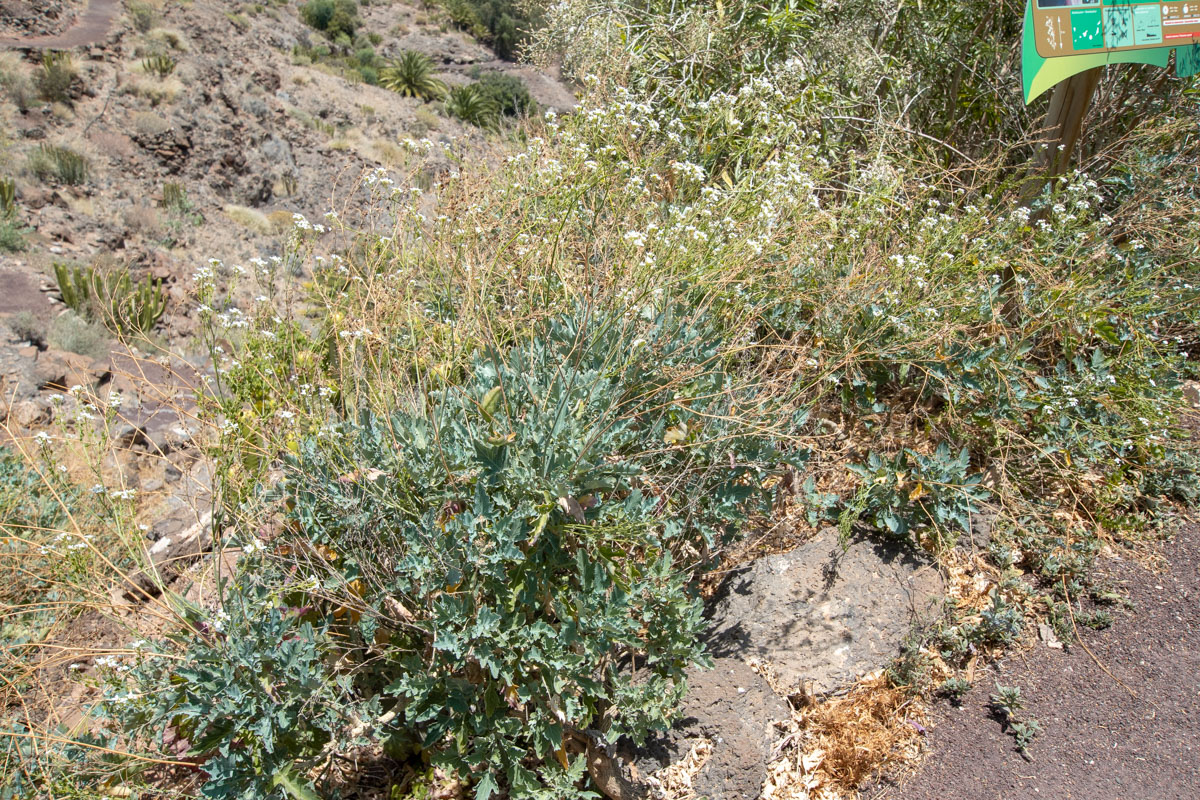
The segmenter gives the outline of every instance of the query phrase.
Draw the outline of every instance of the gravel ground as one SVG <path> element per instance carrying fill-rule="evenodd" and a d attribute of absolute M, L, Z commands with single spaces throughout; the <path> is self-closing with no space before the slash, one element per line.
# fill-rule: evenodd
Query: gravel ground
<path fill-rule="evenodd" d="M 1079 644 L 1057 651 L 1040 644 L 1030 652 L 1013 655 L 992 672 L 981 676 L 959 709 L 947 705 L 937 711 L 937 723 L 928 733 L 929 756 L 915 773 L 863 793 L 863 797 L 895 800 L 1052 798 L 1088 800 L 1146 800 L 1200 797 L 1200 524 L 1188 521 L 1164 547 L 1165 571 L 1154 574 L 1129 561 L 1114 560 L 1104 568 L 1109 584 L 1132 601 L 1133 611 L 1115 613 L 1115 623 L 1103 632 L 1081 631 L 1096 661 Z M 1042 730 L 1024 758 L 987 705 L 996 683 L 1020 686 L 1027 708 L 1024 714 L 1041 722 Z"/>

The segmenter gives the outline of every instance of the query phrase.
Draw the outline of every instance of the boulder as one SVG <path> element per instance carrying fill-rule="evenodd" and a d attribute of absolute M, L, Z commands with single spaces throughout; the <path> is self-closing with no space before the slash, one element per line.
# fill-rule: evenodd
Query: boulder
<path fill-rule="evenodd" d="M 198 519 L 194 516 L 184 524 L 180 524 L 182 515 L 169 520 L 161 520 L 151 529 L 163 534 L 148 548 L 149 564 L 146 568 L 131 575 L 125 588 L 125 595 L 135 601 L 158 595 L 162 586 L 166 585 L 187 566 L 207 551 L 212 550 L 212 513 L 204 513 Z"/>
<path fill-rule="evenodd" d="M 837 530 L 829 527 L 809 542 L 788 553 L 766 557 L 739 568 L 727 578 L 711 611 L 708 645 L 712 655 L 723 658 L 760 659 L 770 663 L 778 680 L 785 686 L 823 693 L 834 691 L 897 657 L 902 640 L 916 627 L 931 622 L 938 615 L 945 592 L 942 576 L 928 559 L 905 544 L 872 536 L 855 536 L 843 548 Z"/>
<path fill-rule="evenodd" d="M 670 731 L 649 741 L 629 754 L 636 769 L 639 796 L 649 796 L 649 786 L 644 779 L 660 769 L 683 759 L 698 742 L 707 739 L 711 749 L 703 767 L 692 777 L 692 787 L 696 797 L 706 797 L 712 800 L 752 800 L 759 797 L 777 734 L 775 723 L 790 719 L 790 710 L 763 679 L 742 661 L 731 658 L 717 658 L 711 670 L 692 669 L 687 673 L 688 693 L 680 708 L 680 718 Z"/>

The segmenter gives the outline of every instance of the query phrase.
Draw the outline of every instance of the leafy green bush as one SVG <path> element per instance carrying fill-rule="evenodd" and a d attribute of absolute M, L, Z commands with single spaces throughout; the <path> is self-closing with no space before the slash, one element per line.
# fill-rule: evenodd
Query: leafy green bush
<path fill-rule="evenodd" d="M 0 219 L 0 250 L 8 252 L 23 252 L 27 246 L 24 235 L 27 230 L 10 219 Z"/>
<path fill-rule="evenodd" d="M 357 49 L 353 56 L 356 63 L 361 67 L 372 67 L 377 66 L 379 60 L 374 48 L 369 46 Z"/>
<path fill-rule="evenodd" d="M 441 0 L 441 4 L 455 25 L 481 40 L 490 44 L 500 58 L 511 60 L 517 56 L 520 48 L 528 41 L 531 32 L 537 25 L 541 15 L 531 5 L 508 0 Z"/>
<path fill-rule="evenodd" d="M 24 458 L 8 448 L 0 448 L 0 532 L 15 536 L 27 536 L 32 531 L 52 531 L 60 527 L 65 517 L 63 506 L 46 488 L 45 482 Z"/>
<path fill-rule="evenodd" d="M 253 799 L 285 796 L 285 784 L 303 785 L 292 766 L 296 760 L 312 760 L 352 722 L 352 713 L 365 710 L 361 705 L 351 709 L 342 704 L 351 678 L 330 674 L 326 660 L 333 649 L 326 628 L 315 628 L 294 609 L 284 607 L 265 590 L 239 583 L 232 586 L 220 611 L 210 617 L 194 607 L 183 606 L 183 612 L 194 629 L 184 660 L 177 662 L 146 656 L 129 675 L 136 684 L 154 689 L 138 696 L 129 693 L 127 679 L 114 680 L 101 710 L 127 730 L 170 730 L 189 743 L 191 753 L 203 758 L 203 769 L 208 776 L 201 793 L 203 797 Z"/>
<path fill-rule="evenodd" d="M 469 124 L 486 129 L 493 129 L 498 125 L 499 111 L 492 99 L 484 94 L 475 84 L 451 87 L 447 95 L 444 105 L 446 113 Z"/>
<path fill-rule="evenodd" d="M 68 147 L 60 145 L 42 144 L 30 153 L 28 165 L 35 176 L 44 181 L 54 180 L 67 185 L 80 185 L 88 182 L 89 164 L 85 156 Z"/>
<path fill-rule="evenodd" d="M 357 69 L 359 75 L 363 82 L 372 85 L 378 85 L 380 80 L 378 71 L 375 67 L 371 66 L 360 65 Z"/>
<path fill-rule="evenodd" d="M 153 6 L 138 0 L 132 0 L 125 4 L 127 13 L 128 13 L 135 29 L 141 33 L 145 33 L 151 30 L 156 22 L 157 14 Z"/>
<path fill-rule="evenodd" d="M 311 0 L 300 7 L 301 16 L 305 23 L 324 34 L 330 40 L 336 42 L 343 36 L 352 39 L 361 22 L 357 16 L 358 9 L 355 0 Z"/>
<path fill-rule="evenodd" d="M 446 94 L 446 86 L 442 81 L 434 77 L 434 64 L 425 54 L 414 51 L 406 51 L 379 72 L 379 82 L 383 87 L 407 97 L 414 97 L 427 101 L 438 100 Z"/>
<path fill-rule="evenodd" d="M 279 604 L 294 607 L 329 637 L 318 646 L 306 628 L 299 636 L 311 675 L 292 684 L 271 668 L 269 689 L 253 688 L 260 671 L 233 667 L 262 657 L 277 664 L 282 621 L 269 604 L 241 613 L 266 623 L 269 630 L 193 638 L 184 664 L 168 664 L 177 677 L 146 722 L 160 726 L 183 710 L 205 724 L 188 737 L 197 751 L 220 752 L 220 784 L 205 793 L 235 796 L 264 787 L 279 764 L 313 758 L 332 731 L 326 705 L 364 721 L 383 718 L 372 734 L 396 747 L 414 748 L 476 785 L 475 795 L 577 797 L 586 761 L 568 748 L 609 743 L 665 726 L 683 690 L 683 669 L 703 660 L 701 602 L 689 578 L 717 546 L 770 506 L 771 492 L 763 488 L 785 463 L 802 464 L 804 453 L 786 457 L 735 412 L 750 398 L 719 362 L 720 344 L 703 325 L 668 312 L 646 320 L 581 312 L 552 320 L 527 342 L 477 352 L 461 385 L 448 385 L 385 417 L 362 411 L 357 421 L 300 442 L 280 491 L 298 534 L 271 543 L 278 551 L 304 555 L 280 561 L 286 584 L 270 571 L 252 568 L 242 578 L 275 586 Z M 277 724 L 276 709 L 298 709 L 316 705 L 316 731 L 300 745 L 274 738 L 274 753 L 261 745 Z M 230 677 L 191 678 L 194 658 Z M 315 686 L 338 687 L 337 699 L 313 693 Z M 316 654 L 336 641 L 337 659 Z M 310 736 L 308 720 L 293 735 Z"/>
<path fill-rule="evenodd" d="M 486 72 L 476 76 L 474 87 L 497 108 L 499 114 L 512 117 L 521 117 L 536 113 L 537 105 L 531 96 L 523 81 L 518 77 L 497 72 Z"/>

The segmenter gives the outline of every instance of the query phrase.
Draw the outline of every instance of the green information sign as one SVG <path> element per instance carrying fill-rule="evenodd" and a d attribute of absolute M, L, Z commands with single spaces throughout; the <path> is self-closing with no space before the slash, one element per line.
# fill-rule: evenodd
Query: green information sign
<path fill-rule="evenodd" d="M 1158 0 L 1027 0 L 1024 25 L 1022 70 L 1025 99 L 1027 103 L 1066 78 L 1095 67 L 1121 63 L 1144 63 L 1167 67 L 1171 50 L 1176 50 L 1176 71 L 1181 77 L 1195 74 L 1200 66 L 1200 0 L 1172 0 L 1165 2 Z"/>

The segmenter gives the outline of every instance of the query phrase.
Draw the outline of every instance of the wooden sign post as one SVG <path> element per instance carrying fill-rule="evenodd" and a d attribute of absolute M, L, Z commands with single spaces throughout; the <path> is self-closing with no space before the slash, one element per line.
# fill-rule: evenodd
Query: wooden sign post
<path fill-rule="evenodd" d="M 1039 139 L 1044 146 L 1037 155 L 1024 196 L 1027 205 L 1040 194 L 1046 182 L 1067 172 L 1082 131 L 1082 124 L 1098 86 L 1104 66 L 1122 63 L 1144 63 L 1167 67 L 1173 50 L 1177 76 L 1190 76 L 1200 71 L 1200 0 L 1027 0 L 1023 30 L 1022 77 L 1026 104 L 1053 87 L 1053 91 Z M 1003 316 L 1011 323 L 1017 322 L 1017 289 L 1013 267 L 1007 265 L 1002 278 Z"/>

